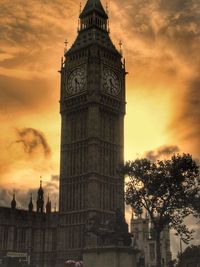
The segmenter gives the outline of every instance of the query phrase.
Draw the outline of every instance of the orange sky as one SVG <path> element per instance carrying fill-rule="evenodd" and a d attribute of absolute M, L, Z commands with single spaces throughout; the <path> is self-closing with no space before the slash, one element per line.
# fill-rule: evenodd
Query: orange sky
<path fill-rule="evenodd" d="M 125 121 L 125 159 L 132 159 L 142 155 L 167 156 L 172 152 L 188 152 L 193 154 L 195 158 L 200 158 L 200 56 L 200 4 L 198 0 L 113 0 L 108 2 L 109 7 L 111 36 L 117 47 L 120 38 L 123 42 L 123 52 L 126 59 L 128 72 L 127 81 L 127 113 Z M 1 126 L 0 143 L 1 150 L 0 159 L 0 185 L 2 189 L 1 205 L 14 189 L 32 190 L 38 186 L 41 174 L 48 190 L 53 190 L 57 192 L 57 181 L 50 176 L 59 173 L 59 154 L 60 132 L 59 99 L 59 78 L 60 59 L 63 54 L 65 37 L 72 44 L 77 33 L 79 6 L 80 0 L 1 0 L 0 15 L 0 119 Z M 47 154 L 46 148 L 50 149 Z"/>

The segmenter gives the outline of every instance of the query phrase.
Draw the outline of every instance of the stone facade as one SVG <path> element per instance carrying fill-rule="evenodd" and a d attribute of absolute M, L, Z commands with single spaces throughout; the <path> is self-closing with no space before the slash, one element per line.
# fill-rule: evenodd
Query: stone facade
<path fill-rule="evenodd" d="M 133 247 L 140 250 L 140 253 L 138 255 L 138 266 L 141 267 L 155 267 L 156 265 L 156 244 L 155 237 L 149 218 L 141 218 L 143 217 L 133 218 L 132 216 L 131 223 L 131 233 L 133 234 L 134 238 L 133 243 Z M 172 257 L 170 249 L 170 232 L 169 228 L 166 228 L 161 234 L 161 247 L 162 263 L 162 267 L 168 267 Z"/>
<path fill-rule="evenodd" d="M 65 242 L 67 251 L 75 252 L 77 257 L 81 257 L 81 251 L 86 244 L 87 239 L 84 239 L 84 226 L 94 217 L 98 216 L 103 224 L 115 216 L 115 212 L 118 208 L 124 213 L 124 177 L 119 173 L 120 166 L 123 162 L 124 150 L 124 138 L 125 92 L 125 67 L 122 61 L 122 57 L 111 41 L 109 34 L 108 23 L 108 17 L 99 0 L 89 0 L 80 15 L 80 27 L 77 38 L 72 46 L 65 54 L 65 59 L 62 64 L 61 69 L 61 90 L 60 109 L 62 121 L 61 152 L 60 183 L 60 210 L 63 221 L 63 231 L 61 244 Z"/>
<path fill-rule="evenodd" d="M 15 210 L 8 208 L 0 208 L 0 259 L 3 259 L 0 262 L 0 267 L 3 262 L 8 264 L 2 266 L 17 267 L 17 263 L 20 260 L 24 260 L 27 265 L 30 261 L 33 264 L 30 266 L 38 266 L 51 267 L 55 266 L 56 260 L 57 233 L 58 231 L 57 227 L 58 215 L 57 213 L 52 213 L 48 214 L 44 213 L 31 212 L 23 210 Z M 11 262 L 11 257 L 15 257 Z M 20 254 L 22 255 L 21 259 L 20 258 Z M 10 255 L 10 257 L 5 258 Z"/>
<path fill-rule="evenodd" d="M 111 246 L 113 247 L 105 247 L 94 249 L 87 249 L 84 251 L 83 258 L 84 266 L 87 267 L 94 267 L 94 261 L 95 263 L 95 267 L 136 267 L 137 265 L 136 260 L 136 256 L 138 252 L 138 251 L 130 247 L 117 247 Z"/>

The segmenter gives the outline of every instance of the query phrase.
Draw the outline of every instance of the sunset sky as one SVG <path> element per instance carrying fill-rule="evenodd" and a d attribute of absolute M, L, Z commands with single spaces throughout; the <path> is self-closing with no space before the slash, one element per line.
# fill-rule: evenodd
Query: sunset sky
<path fill-rule="evenodd" d="M 1 151 L 0 156 L 0 205 L 6 205 L 9 200 L 14 189 L 18 194 L 19 205 L 23 205 L 24 201 L 28 201 L 29 193 L 35 190 L 39 184 L 40 176 L 42 176 L 47 191 L 52 192 L 52 197 L 56 203 L 58 186 L 56 177 L 59 173 L 60 117 L 59 108 L 60 76 L 58 72 L 66 38 L 71 46 L 77 33 L 80 0 L 0 0 L 0 121 L 1 125 L 0 144 Z M 120 39 L 123 43 L 123 54 L 126 59 L 128 75 L 127 80 L 127 113 L 125 121 L 125 160 L 148 155 L 153 159 L 170 155 L 174 152 L 182 152 L 191 153 L 195 159 L 200 159 L 200 0 L 108 0 L 111 36 L 117 48 Z M 83 6 L 87 1 L 82 1 Z M 102 1 L 105 7 L 106 1 Z"/>

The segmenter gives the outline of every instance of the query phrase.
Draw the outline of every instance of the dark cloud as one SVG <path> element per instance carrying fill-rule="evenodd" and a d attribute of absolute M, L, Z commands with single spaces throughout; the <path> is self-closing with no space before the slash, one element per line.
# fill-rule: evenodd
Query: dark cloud
<path fill-rule="evenodd" d="M 156 160 L 164 158 L 168 158 L 174 154 L 174 153 L 178 153 L 180 151 L 179 148 L 180 147 L 174 146 L 163 146 L 161 147 L 156 150 L 154 150 L 146 152 L 144 156 L 150 160 L 152 161 L 156 161 Z"/>
<path fill-rule="evenodd" d="M 14 112 L 20 113 L 25 111 L 28 112 L 37 107 L 46 106 L 48 101 L 50 101 L 52 96 L 52 88 L 48 81 L 36 79 L 34 80 L 25 80 L 14 78 L 2 76 L 0 74 L 0 108 L 1 112 L 6 113 L 12 114 Z"/>
<path fill-rule="evenodd" d="M 190 63 L 193 59 L 192 65 L 195 63 L 200 41 L 199 37 L 200 31 L 200 18 L 199 14 L 200 10 L 200 2 L 197 0 L 172 0 L 168 1 L 164 0 L 159 1 L 145 0 L 137 1 L 139 0 L 128 0 L 124 2 L 118 1 L 117 2 L 119 9 L 117 14 L 112 14 L 115 21 L 120 16 L 123 18 L 121 22 L 123 29 L 126 29 L 126 33 L 133 44 L 138 39 L 144 42 L 145 46 L 153 50 L 157 49 L 158 53 L 161 48 L 164 55 L 168 49 L 173 51 L 181 57 L 186 58 Z M 162 47 L 158 47 L 160 44 Z"/>
<path fill-rule="evenodd" d="M 24 151 L 29 154 L 33 154 L 36 151 L 43 151 L 45 157 L 47 157 L 51 155 L 51 150 L 49 145 L 43 133 L 35 129 L 31 128 L 25 128 L 23 129 L 16 129 L 17 134 L 17 138 L 18 138 L 15 142 L 15 143 L 22 144 Z"/>
<path fill-rule="evenodd" d="M 196 78 L 189 82 L 188 87 L 188 89 L 186 99 L 187 100 L 185 104 L 185 112 L 183 112 L 181 120 L 182 123 L 187 122 L 188 125 L 190 125 L 191 134 L 198 138 L 199 140 L 200 132 L 200 76 Z M 193 136 L 188 136 L 188 142 L 189 140 L 189 139 Z"/>
<path fill-rule="evenodd" d="M 174 135 L 179 137 L 182 141 L 186 142 L 188 145 L 193 146 L 193 153 L 195 153 L 195 157 L 199 157 L 200 140 L 199 135 L 200 137 L 200 76 L 197 76 L 197 77 L 190 80 L 185 84 L 187 90 L 185 94 L 183 106 L 183 107 L 180 114 L 179 112 L 172 123 L 171 122 L 170 128 Z"/>
<path fill-rule="evenodd" d="M 1 4 L 1 8 L 2 22 L 4 18 L 4 23 L 2 23 L 0 28 L 1 36 L 6 40 L 15 44 L 23 44 L 36 47 L 42 46 L 43 48 L 44 43 L 47 39 L 50 40 L 52 36 L 57 37 L 57 38 L 63 36 L 64 32 L 65 26 L 64 24 L 57 22 L 71 17 L 76 11 L 78 15 L 79 4 L 78 1 L 50 0 L 46 1 L 42 0 L 28 0 L 30 1 L 22 0 L 18 0 L 12 1 L 6 0 Z M 56 39 L 52 39 L 52 46 Z"/>
<path fill-rule="evenodd" d="M 185 0 L 172 0 L 164 1 L 166 0 L 162 0 L 158 2 L 160 2 L 160 7 L 162 10 L 166 10 L 171 12 L 176 13 L 181 11 L 188 7 L 189 3 L 190 3 L 190 6 L 193 1 L 189 0 L 191 1 Z"/>
<path fill-rule="evenodd" d="M 126 29 L 120 32 L 123 33 L 127 44 L 125 44 L 125 53 L 132 56 L 127 58 L 128 67 L 136 70 L 135 80 L 139 77 L 139 87 L 146 80 L 150 83 L 155 83 L 151 87 L 151 93 L 157 86 L 160 88 L 165 87 L 169 92 L 174 86 L 174 96 L 173 100 L 176 105 L 174 109 L 173 116 L 167 128 L 168 132 L 173 132 L 173 137 L 179 145 L 186 144 L 186 142 L 191 145 L 185 146 L 188 151 L 184 152 L 196 153 L 195 157 L 200 156 L 199 148 L 200 144 L 200 81 L 199 73 L 200 67 L 200 1 L 196 0 L 163 0 L 159 1 L 145 0 L 129 0 L 125 1 L 117 1 L 118 11 L 110 14 L 114 17 L 114 24 L 120 15 L 122 19 L 118 25 Z M 158 84 L 161 76 L 162 84 Z M 114 38 L 119 37 L 114 34 Z M 157 80 L 152 80 L 156 77 Z M 171 85 L 168 86 L 168 81 Z"/>

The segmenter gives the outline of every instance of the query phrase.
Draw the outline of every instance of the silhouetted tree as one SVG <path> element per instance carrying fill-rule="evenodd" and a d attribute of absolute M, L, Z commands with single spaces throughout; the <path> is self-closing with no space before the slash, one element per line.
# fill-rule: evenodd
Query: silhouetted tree
<path fill-rule="evenodd" d="M 145 209 L 148 213 L 155 231 L 156 245 L 156 257 L 157 267 L 161 267 L 160 236 L 165 227 L 170 227 L 176 230 L 177 233 L 185 243 L 190 241 L 192 233 L 184 223 L 184 218 L 194 213 L 193 204 L 197 197 L 200 189 L 199 168 L 191 155 L 185 155 L 187 154 L 179 155 L 173 155 L 172 159 L 160 161 L 152 162 L 147 159 L 139 159 L 127 162 L 124 167 L 124 174 L 128 175 L 129 180 L 126 184 L 125 200 L 126 204 L 130 205 L 136 213 L 140 212 Z"/>
<path fill-rule="evenodd" d="M 173 261 L 172 259 L 169 263 L 169 267 L 176 267 L 177 262 L 178 261 L 174 259 Z"/>
<path fill-rule="evenodd" d="M 176 265 L 176 267 L 188 267 L 186 266 L 199 267 L 200 265 L 200 245 L 198 246 L 190 246 L 185 249 L 185 250 L 182 254 L 178 254 L 178 261 Z"/>

